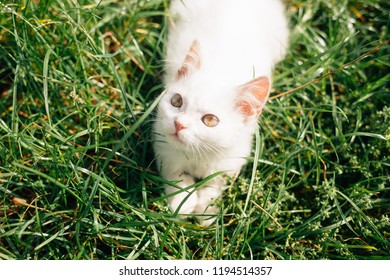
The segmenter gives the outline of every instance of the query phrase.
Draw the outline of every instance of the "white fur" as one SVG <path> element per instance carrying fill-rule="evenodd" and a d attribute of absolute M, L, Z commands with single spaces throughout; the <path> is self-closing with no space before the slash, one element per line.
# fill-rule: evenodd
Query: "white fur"
<path fill-rule="evenodd" d="M 176 193 L 181 187 L 189 190 L 180 192 L 168 199 L 173 210 L 181 214 L 217 214 L 217 207 L 209 204 L 218 197 L 226 184 L 220 176 L 209 181 L 205 187 L 195 190 L 190 187 L 195 181 L 221 171 L 231 175 L 239 172 L 250 153 L 253 135 L 257 125 L 256 117 L 247 117 L 237 108 L 238 87 L 250 81 L 256 77 L 263 76 L 270 78 L 273 65 L 284 57 L 288 36 L 288 30 L 283 6 L 279 0 L 173 0 L 170 9 L 174 23 L 169 32 L 167 52 L 167 62 L 165 76 L 166 93 L 159 105 L 154 127 L 155 131 L 154 149 L 157 157 L 157 164 L 162 176 L 168 180 L 176 182 L 177 187 L 166 186 L 166 194 Z M 193 65 L 189 74 L 182 78 L 177 77 L 178 70 L 182 67 L 191 46 L 195 40 L 199 43 L 200 68 Z M 205 114 L 212 114 L 220 118 L 216 127 L 207 127 L 201 120 Z M 171 105 L 172 96 L 178 92 L 183 98 L 183 106 L 178 108 Z M 187 127 L 175 135 L 174 121 L 178 121 Z M 204 215 L 198 217 L 202 224 L 207 225 L 212 223 L 213 219 Z"/>

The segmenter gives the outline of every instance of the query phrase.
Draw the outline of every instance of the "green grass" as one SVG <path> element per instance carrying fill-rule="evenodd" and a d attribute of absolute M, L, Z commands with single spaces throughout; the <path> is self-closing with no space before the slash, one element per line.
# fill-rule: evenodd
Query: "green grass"
<path fill-rule="evenodd" d="M 164 181 L 156 172 L 151 145 L 151 123 L 153 112 L 163 88 L 161 81 L 167 22 L 166 13 L 168 2 L 163 0 L 137 1 L 112 0 L 94 1 L 48 0 L 0 1 L 0 259 L 390 259 L 390 167 L 389 154 L 390 142 L 389 5 L 386 0 L 313 1 L 293 0 L 288 3 L 292 34 L 287 58 L 275 70 L 273 97 L 261 119 L 252 159 L 219 202 L 222 212 L 215 225 L 209 228 L 202 228 L 193 221 L 180 221 L 169 211 L 163 196 Z"/>

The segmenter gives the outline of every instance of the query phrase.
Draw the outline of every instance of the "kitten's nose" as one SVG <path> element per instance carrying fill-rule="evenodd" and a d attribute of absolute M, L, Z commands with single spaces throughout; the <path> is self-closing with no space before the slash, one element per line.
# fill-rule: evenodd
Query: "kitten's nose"
<path fill-rule="evenodd" d="M 174 122 L 175 126 L 176 132 L 178 132 L 188 127 L 186 126 L 180 122 L 178 121 L 176 121 Z"/>

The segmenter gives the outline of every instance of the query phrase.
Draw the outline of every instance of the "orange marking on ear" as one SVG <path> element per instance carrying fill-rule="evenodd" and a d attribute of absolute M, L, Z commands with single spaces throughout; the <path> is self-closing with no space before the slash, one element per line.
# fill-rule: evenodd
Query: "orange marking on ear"
<path fill-rule="evenodd" d="M 250 116 L 254 114 L 253 109 L 253 108 L 248 102 L 244 101 L 238 101 L 236 105 L 243 114 L 247 116 Z"/>
<path fill-rule="evenodd" d="M 176 77 L 177 80 L 187 75 L 192 68 L 198 69 L 201 67 L 200 52 L 200 46 L 198 41 L 194 40 L 186 57 L 183 64 L 179 70 L 178 71 Z"/>
<path fill-rule="evenodd" d="M 236 105 L 239 109 L 246 117 L 250 117 L 255 116 L 256 118 L 260 115 L 263 108 L 268 98 L 270 89 L 270 81 L 268 77 L 263 76 L 254 79 L 243 85 L 238 88 L 239 96 L 238 96 Z"/>

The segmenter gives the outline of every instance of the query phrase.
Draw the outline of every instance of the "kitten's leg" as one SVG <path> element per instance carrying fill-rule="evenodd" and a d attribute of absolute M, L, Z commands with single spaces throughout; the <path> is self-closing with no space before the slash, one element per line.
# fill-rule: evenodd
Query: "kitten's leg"
<path fill-rule="evenodd" d="M 178 214 L 182 214 L 184 215 L 193 213 L 196 206 L 198 202 L 197 192 L 192 188 L 185 190 L 180 189 L 185 189 L 195 183 L 192 177 L 186 174 L 182 174 L 177 178 L 171 181 L 177 180 L 181 180 L 176 185 L 178 187 L 170 186 L 165 187 L 165 193 L 167 194 L 178 193 L 168 198 L 168 201 L 171 207 L 173 212 L 178 211 Z"/>
<path fill-rule="evenodd" d="M 210 226 L 216 219 L 216 215 L 219 211 L 218 207 L 214 204 L 216 199 L 221 195 L 225 182 L 222 178 L 217 177 L 211 180 L 208 185 L 202 188 L 197 191 L 198 195 L 198 199 L 197 204 L 193 213 L 202 214 L 201 216 L 197 216 L 198 221 L 204 226 Z M 206 215 L 210 213 L 212 215 Z"/>

